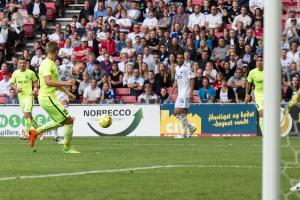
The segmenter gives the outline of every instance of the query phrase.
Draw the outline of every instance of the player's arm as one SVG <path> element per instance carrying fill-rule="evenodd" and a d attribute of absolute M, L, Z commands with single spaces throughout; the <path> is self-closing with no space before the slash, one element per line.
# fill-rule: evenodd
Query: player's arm
<path fill-rule="evenodd" d="M 190 81 L 190 100 L 189 98 L 190 102 L 191 103 L 192 103 L 194 94 L 193 95 L 194 83 L 194 78 L 191 78 Z"/>
<path fill-rule="evenodd" d="M 67 81 L 63 81 L 53 80 L 51 77 L 51 75 L 46 75 L 48 76 L 44 76 L 44 79 L 47 86 L 51 87 L 55 87 L 70 86 L 74 85 L 76 82 L 76 80 L 72 79 Z"/>
<path fill-rule="evenodd" d="M 59 90 L 63 92 L 67 95 L 69 96 L 69 98 L 73 100 L 76 99 L 76 96 L 68 90 L 64 89 L 66 88 L 61 87 L 57 87 L 57 90 Z"/>
<path fill-rule="evenodd" d="M 245 102 L 246 104 L 249 103 L 250 99 L 250 94 L 249 94 L 251 86 L 251 82 L 248 82 L 248 80 L 246 80 L 246 91 Z"/>

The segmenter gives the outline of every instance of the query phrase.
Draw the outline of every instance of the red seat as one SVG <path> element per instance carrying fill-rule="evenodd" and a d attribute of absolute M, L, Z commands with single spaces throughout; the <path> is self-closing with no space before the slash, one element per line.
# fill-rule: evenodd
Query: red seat
<path fill-rule="evenodd" d="M 8 102 L 8 97 L 6 96 L 0 96 L 0 104 L 7 104 Z"/>
<path fill-rule="evenodd" d="M 25 38 L 29 38 L 34 36 L 34 25 L 32 23 L 26 22 L 25 24 L 24 22 L 23 28 L 24 32 L 24 36 Z"/>
<path fill-rule="evenodd" d="M 55 3 L 51 2 L 45 2 L 45 3 L 47 10 L 46 16 L 46 20 L 50 21 L 54 21 L 56 17 L 56 10 Z"/>
<path fill-rule="evenodd" d="M 203 5 L 202 0 L 192 0 L 192 4 L 195 5 Z"/>
<path fill-rule="evenodd" d="M 172 102 L 175 103 L 177 98 L 177 95 L 173 95 L 172 98 Z"/>
<path fill-rule="evenodd" d="M 117 88 L 116 87 L 115 92 L 117 96 L 124 95 L 128 95 L 129 93 L 129 88 Z"/>
<path fill-rule="evenodd" d="M 73 0 L 64 0 L 64 5 L 68 5 L 73 3 Z"/>
<path fill-rule="evenodd" d="M 137 101 L 136 96 L 121 96 L 121 99 L 123 103 L 136 103 Z"/>

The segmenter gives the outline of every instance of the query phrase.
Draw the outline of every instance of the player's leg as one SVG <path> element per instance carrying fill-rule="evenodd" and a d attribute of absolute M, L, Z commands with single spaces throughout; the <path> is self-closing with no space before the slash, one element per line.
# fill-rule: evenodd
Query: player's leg
<path fill-rule="evenodd" d="M 288 113 L 296 106 L 299 101 L 300 103 L 300 88 L 297 92 L 292 98 L 288 104 L 287 108 L 286 109 L 286 110 Z"/>
<path fill-rule="evenodd" d="M 25 132 L 26 133 L 21 136 L 22 139 L 29 139 L 30 129 L 32 126 L 32 115 L 31 115 L 33 104 L 32 98 L 25 98 L 21 100 L 20 99 L 20 103 L 21 109 L 24 115 L 25 123 L 25 128 L 24 130 Z"/>
<path fill-rule="evenodd" d="M 79 151 L 75 150 L 71 147 L 71 142 L 73 134 L 73 124 L 74 120 L 70 117 L 68 117 L 64 122 L 64 150 L 63 148 L 64 153 L 80 153 Z"/>
<path fill-rule="evenodd" d="M 259 116 L 259 125 L 262 133 L 263 135 L 263 99 L 261 98 L 255 98 L 256 104 L 257 104 L 257 108 Z"/>
<path fill-rule="evenodd" d="M 68 112 L 68 109 L 69 99 L 67 95 L 59 91 L 56 94 L 57 97 L 60 102 L 64 107 Z M 58 133 L 58 129 L 56 129 L 52 131 L 52 135 L 55 141 L 59 144 L 64 144 L 64 140 L 63 139 L 59 137 Z"/>

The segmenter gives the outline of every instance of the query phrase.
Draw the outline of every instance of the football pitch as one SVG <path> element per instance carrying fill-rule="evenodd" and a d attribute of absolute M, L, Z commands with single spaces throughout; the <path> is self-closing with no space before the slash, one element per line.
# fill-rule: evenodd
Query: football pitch
<path fill-rule="evenodd" d="M 171 138 L 145 137 L 78 137 L 73 139 L 73 145 L 83 153 L 79 154 L 63 154 L 61 145 L 56 144 L 52 139 L 48 138 L 41 142 L 37 141 L 36 146 L 37 152 L 35 153 L 29 148 L 28 141 L 23 141 L 17 138 L 0 138 L 0 200 L 35 200 L 53 199 L 74 200 L 173 200 L 242 200 L 260 200 L 262 195 L 261 189 L 262 181 L 261 174 L 262 168 L 261 164 L 262 138 L 209 138 L 203 137 L 179 140 Z M 282 192 L 281 199 L 295 200 L 300 198 L 300 192 L 289 193 L 289 189 L 294 182 L 300 179 L 300 168 L 297 151 L 300 151 L 300 137 L 282 138 Z"/>

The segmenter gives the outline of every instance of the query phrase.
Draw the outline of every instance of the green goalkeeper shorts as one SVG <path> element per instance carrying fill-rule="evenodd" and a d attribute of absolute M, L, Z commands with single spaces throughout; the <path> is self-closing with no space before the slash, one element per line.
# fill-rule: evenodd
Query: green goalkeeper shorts
<path fill-rule="evenodd" d="M 19 99 L 21 109 L 23 113 L 30 113 L 32 112 L 33 104 L 33 99 L 30 95 L 30 97 L 22 98 Z"/>
<path fill-rule="evenodd" d="M 56 122 L 61 123 L 71 116 L 70 115 L 66 109 L 64 107 L 57 99 L 56 97 L 52 97 L 48 96 L 47 98 L 43 97 L 44 98 L 39 98 L 39 103 L 42 108 L 46 111 L 51 119 Z"/>

